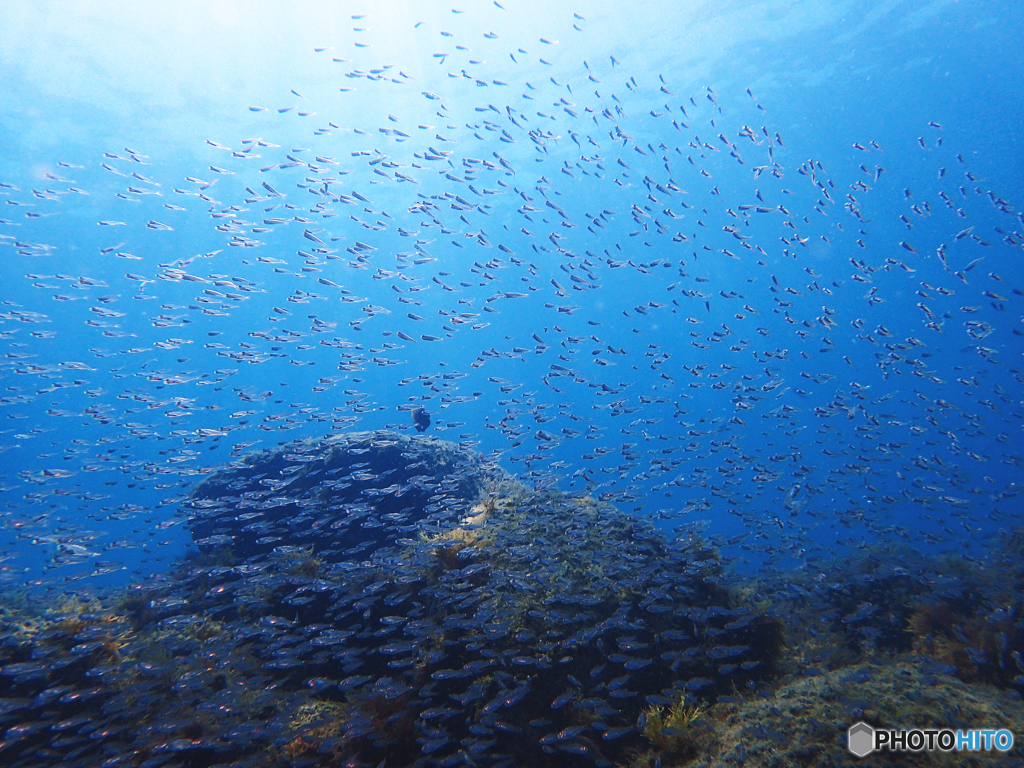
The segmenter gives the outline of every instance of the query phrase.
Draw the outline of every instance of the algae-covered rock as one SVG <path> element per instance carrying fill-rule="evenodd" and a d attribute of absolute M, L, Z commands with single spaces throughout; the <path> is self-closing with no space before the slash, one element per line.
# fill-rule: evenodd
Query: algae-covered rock
<path fill-rule="evenodd" d="M 1024 733 L 1024 705 L 992 685 L 970 685 L 942 671 L 943 666 L 922 658 L 903 658 L 864 663 L 813 676 L 797 678 L 777 689 L 774 696 L 716 705 L 703 722 L 699 757 L 686 765 L 690 768 L 716 768 L 739 765 L 750 768 L 829 767 L 859 762 L 847 749 L 847 729 L 859 721 L 884 729 L 1007 729 L 1016 735 Z M 971 766 L 1012 764 L 1019 746 L 1009 752 L 991 751 L 873 752 L 862 764 L 876 766 Z"/>

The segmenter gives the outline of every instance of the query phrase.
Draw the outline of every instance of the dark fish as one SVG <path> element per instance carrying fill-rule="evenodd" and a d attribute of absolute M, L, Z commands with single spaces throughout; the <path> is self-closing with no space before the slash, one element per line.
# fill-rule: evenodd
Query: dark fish
<path fill-rule="evenodd" d="M 430 415 L 423 407 L 417 407 L 412 412 L 412 418 L 416 431 L 422 433 L 431 425 Z"/>

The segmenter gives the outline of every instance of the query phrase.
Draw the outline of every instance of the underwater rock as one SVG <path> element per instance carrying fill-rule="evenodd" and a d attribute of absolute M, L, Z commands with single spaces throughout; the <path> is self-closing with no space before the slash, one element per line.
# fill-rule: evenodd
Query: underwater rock
<path fill-rule="evenodd" d="M 280 691 L 306 691 L 319 715 L 336 710 L 333 728 L 321 723 L 320 738 L 294 745 L 308 759 L 321 748 L 337 757 L 412 766 L 425 754 L 438 761 L 453 759 L 470 742 L 474 761 L 539 765 L 591 765 L 622 757 L 644 740 L 637 722 L 661 706 L 706 700 L 771 677 L 783 645 L 780 622 L 739 601 L 721 584 L 722 563 L 695 535 L 673 539 L 605 504 L 552 491 L 532 492 L 477 455 L 449 443 L 388 433 L 361 433 L 259 453 L 199 484 L 190 503 L 190 526 L 205 559 L 218 564 L 191 568 L 179 585 L 191 596 L 187 613 L 259 627 L 247 643 L 260 673 L 272 678 Z"/>
<path fill-rule="evenodd" d="M 118 602 L 75 603 L 35 612 L 8 599 L 0 613 L 0 761 L 10 766 L 212 766 L 451 765 L 571 767 L 657 764 L 832 765 L 845 759 L 844 728 L 861 719 L 878 725 L 1024 727 L 1019 694 L 956 680 L 961 671 L 941 658 L 857 659 L 856 653 L 897 653 L 877 626 L 903 627 L 903 615 L 926 600 L 939 607 L 972 581 L 932 576 L 922 581 L 872 555 L 824 584 L 738 578 L 691 526 L 670 535 L 592 498 L 528 488 L 464 445 L 386 432 L 363 432 L 295 443 L 255 454 L 201 481 L 185 506 L 198 549 L 166 580 L 134 585 Z M 791 639 L 803 638 L 803 647 L 785 648 L 782 616 Z M 1005 665 L 1017 666 L 1009 634 Z"/>
<path fill-rule="evenodd" d="M 879 660 L 855 665 L 818 676 L 797 678 L 781 686 L 770 700 L 755 699 L 716 705 L 693 732 L 695 760 L 685 763 L 690 768 L 716 768 L 739 765 L 756 767 L 800 765 L 819 768 L 852 764 L 853 759 L 847 749 L 847 728 L 860 720 L 884 728 L 958 729 L 975 728 L 1008 729 L 1016 735 L 1024 731 L 1024 705 L 993 686 L 969 684 L 933 669 L 933 661 Z M 994 751 L 971 754 L 935 751 L 923 753 L 881 751 L 870 756 L 871 765 L 894 766 L 910 765 L 961 766 L 967 764 L 1004 764 L 1008 755 Z"/>
<path fill-rule="evenodd" d="M 200 482 L 185 506 L 198 549 L 169 580 L 133 586 L 120 603 L 38 623 L 38 628 L 6 633 L 0 648 L 0 753 L 15 767 L 43 764 L 137 766 L 168 762 L 196 768 L 214 765 L 458 765 L 600 766 L 625 763 L 677 723 L 689 723 L 718 697 L 755 689 L 775 676 L 783 645 L 781 622 L 726 588 L 724 563 L 692 530 L 680 530 L 672 538 L 604 503 L 528 488 L 470 449 L 441 441 L 376 432 L 296 442 L 275 451 L 258 452 Z"/>

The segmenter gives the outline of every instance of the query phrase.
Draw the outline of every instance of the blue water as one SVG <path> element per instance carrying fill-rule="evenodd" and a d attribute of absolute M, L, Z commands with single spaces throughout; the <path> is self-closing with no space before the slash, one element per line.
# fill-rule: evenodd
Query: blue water
<path fill-rule="evenodd" d="M 159 576 L 189 544 L 176 503 L 203 474 L 257 449 L 332 431 L 413 427 L 409 410 L 422 405 L 434 418 L 429 434 L 472 444 L 533 484 L 604 498 L 665 528 L 695 524 L 726 541 L 733 561 L 823 570 L 853 550 L 903 540 L 927 551 L 983 556 L 993 533 L 1018 525 L 1021 511 L 1022 198 L 1020 11 L 1014 7 L 940 2 L 840 3 L 582 4 L 508 3 L 370 4 L 191 3 L 158 9 L 128 4 L 3 4 L 0 134 L 3 384 L 0 543 L 7 584 L 74 589 Z"/>

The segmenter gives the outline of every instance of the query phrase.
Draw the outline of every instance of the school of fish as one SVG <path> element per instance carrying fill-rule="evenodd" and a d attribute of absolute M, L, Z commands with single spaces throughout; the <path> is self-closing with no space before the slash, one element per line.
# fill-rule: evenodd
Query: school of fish
<path fill-rule="evenodd" d="M 1021 466 L 1012 445 L 1023 418 L 1013 387 L 1021 383 L 1020 211 L 974 174 L 963 148 L 949 148 L 935 120 L 915 139 L 935 175 L 907 186 L 885 173 L 885 148 L 868 138 L 853 145 L 860 163 L 841 170 L 793 157 L 754 95 L 680 91 L 669 74 L 639 83 L 613 57 L 583 61 L 571 82 L 543 76 L 560 45 L 549 37 L 511 48 L 490 31 L 462 44 L 442 29 L 435 39 L 438 76 L 421 83 L 359 45 L 368 18 L 356 15 L 347 59 L 337 45 L 315 50 L 342 86 L 330 103 L 311 104 L 297 87 L 277 105 L 253 106 L 254 128 L 269 138 L 211 137 L 206 142 L 210 164 L 185 177 L 165 177 L 142 150 L 118 146 L 96 159 L 108 183 L 81 189 L 78 164 L 57 160 L 38 187 L 0 182 L 5 205 L 0 242 L 8 261 L 24 268 L 0 315 L 5 349 L 4 485 L 10 529 L 48 549 L 49 567 L 87 562 L 102 573 L 116 566 L 115 548 L 150 546 L 153 523 L 171 528 L 175 520 L 122 498 L 148 488 L 168 499 L 210 468 L 275 439 L 360 426 L 409 428 L 407 412 L 428 405 L 438 431 L 501 453 L 539 484 L 568 478 L 569 486 L 665 520 L 693 514 L 735 515 L 763 559 L 821 554 L 816 526 L 863 532 L 924 523 L 928 536 L 971 537 L 973 517 L 1001 522 L 1022 487 L 999 473 Z M 348 105 L 370 90 L 411 93 L 419 107 L 378 124 L 361 123 Z M 98 210 L 102 215 L 77 249 L 45 239 L 54 222 Z M 491 78 L 471 47 L 509 57 L 529 75 L 511 84 Z M 275 122 L 302 118 L 307 146 L 274 143 Z M 110 540 L 104 521 L 140 518 L 139 536 Z M 872 205 L 879 188 L 900 190 L 897 210 Z M 452 111 L 469 93 L 473 112 Z M 574 34 L 585 33 L 585 19 L 573 17 Z"/>
<path fill-rule="evenodd" d="M 943 596 L 967 593 L 923 558 L 894 556 L 863 578 L 840 573 L 846 560 L 908 543 L 979 564 L 1002 530 L 1019 524 L 1022 494 L 1023 213 L 975 169 L 972 150 L 945 137 L 940 115 L 896 148 L 867 135 L 850 147 L 846 168 L 803 156 L 772 124 L 772 107 L 749 88 L 690 87 L 672 76 L 631 74 L 609 51 L 568 63 L 558 34 L 586 36 L 586 14 L 566 12 L 553 33 L 512 40 L 473 21 L 507 12 L 499 3 L 409 25 L 421 46 L 415 66 L 378 60 L 366 37 L 375 14 L 351 14 L 352 26 L 310 53 L 333 83 L 331 93 L 302 83 L 244 114 L 249 131 L 188 147 L 203 164 L 181 174 L 161 147 L 104 146 L 95 157 L 50 158 L 34 177 L 0 180 L 0 251 L 8 284 L 0 305 L 3 586 L 61 591 L 111 579 L 138 591 L 131 627 L 98 610 L 28 640 L 19 626 L 4 624 L 0 672 L 1 748 L 23 765 L 92 763 L 111 744 L 106 765 L 252 763 L 248 743 L 296 757 L 429 765 L 609 765 L 641 740 L 648 708 L 754 690 L 775 668 L 777 615 L 729 599 L 718 556 L 769 573 L 802 573 L 764 586 L 776 602 L 803 604 L 813 581 L 831 591 L 833 630 L 883 647 L 910 618 L 870 590 L 916 595 L 909 572 Z M 318 702 L 371 701 L 337 733 L 300 746 L 270 698 L 296 694 Z M 1018 609 L 985 605 L 1003 640 L 973 658 L 1009 688 L 1024 689 Z M 477 494 L 506 498 L 514 484 L 521 506 L 487 542 L 502 554 L 474 545 Z M 127 669 L 120 658 L 154 650 L 135 631 L 165 631 L 167 661 Z M 187 710 L 201 693 L 210 700 L 203 716 L 231 727 L 191 734 Z M 914 153 L 920 173 L 903 179 L 890 172 L 893 153 Z M 189 544 L 200 551 L 170 587 L 165 572 Z M 469 532 L 466 549 L 438 548 L 447 524 Z M 163 692 L 173 664 L 177 700 Z M 547 608 L 534 616 L 524 595 Z"/>

